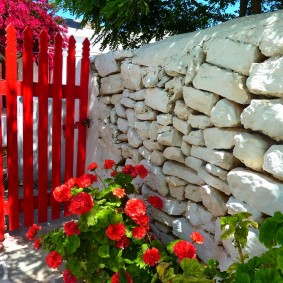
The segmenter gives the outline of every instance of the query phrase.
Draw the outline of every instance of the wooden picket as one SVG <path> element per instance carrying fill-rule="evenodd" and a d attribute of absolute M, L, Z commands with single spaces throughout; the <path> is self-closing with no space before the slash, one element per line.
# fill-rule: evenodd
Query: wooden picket
<path fill-rule="evenodd" d="M 60 204 L 55 201 L 52 192 L 62 182 L 61 175 L 66 180 L 73 176 L 75 144 L 74 131 L 78 129 L 77 161 L 75 175 L 80 175 L 85 171 L 86 148 L 86 127 L 83 122 L 87 120 L 88 98 L 89 70 L 89 42 L 86 38 L 83 44 L 80 79 L 80 86 L 75 85 L 76 67 L 76 60 L 75 56 L 76 44 L 74 37 L 70 37 L 68 45 L 67 70 L 67 81 L 65 86 L 62 82 L 63 56 L 63 38 L 58 34 L 55 38 L 53 73 L 53 82 L 50 82 L 48 46 L 48 36 L 46 30 L 41 31 L 39 42 L 38 67 L 38 83 L 33 82 L 33 41 L 31 29 L 27 27 L 24 32 L 23 65 L 23 81 L 17 80 L 17 65 L 16 32 L 14 27 L 11 23 L 6 29 L 7 39 L 5 52 L 6 56 L 6 62 L 5 79 L 0 79 L 0 102 L 2 101 L 2 95 L 6 96 L 7 136 L 8 174 L 8 198 L 5 200 L 5 189 L 3 183 L 3 171 L 2 156 L 0 156 L 0 242 L 4 239 L 5 226 L 8 226 L 8 230 L 14 230 L 19 229 L 21 212 L 23 213 L 24 225 L 29 226 L 35 222 L 44 222 L 48 220 L 48 212 L 51 208 L 51 218 L 55 219 L 61 217 Z M 17 96 L 23 96 L 23 195 L 19 195 L 18 144 L 18 127 L 20 120 L 17 119 Z M 34 97 L 38 98 L 38 138 L 37 142 L 38 150 L 38 190 L 36 194 L 33 167 L 34 163 L 33 156 L 34 133 L 33 116 L 35 110 Z M 52 99 L 52 133 L 51 140 L 52 154 L 51 161 L 52 165 L 51 194 L 49 190 L 48 169 L 48 152 L 50 151 L 48 143 L 48 99 Z M 75 121 L 75 100 L 79 100 L 79 121 Z M 65 155 L 65 172 L 61 172 L 62 164 L 61 155 L 62 151 Z M 66 100 L 66 118 L 62 117 L 63 100 Z M 61 145 L 63 134 L 65 138 L 65 150 Z M 2 150 L 2 135 L 0 135 L 0 146 Z M 5 216 L 8 216 L 9 222 L 5 224 Z M 38 219 L 34 212 L 38 208 Z M 0 115 L 2 110 L 1 102 L 0 104 Z M 66 206 L 65 216 L 68 212 Z M 2 126 L 0 122 L 0 134 Z"/>

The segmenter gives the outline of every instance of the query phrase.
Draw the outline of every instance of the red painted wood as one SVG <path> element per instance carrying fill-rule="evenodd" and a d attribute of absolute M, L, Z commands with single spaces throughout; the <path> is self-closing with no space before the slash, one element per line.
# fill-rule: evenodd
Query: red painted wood
<path fill-rule="evenodd" d="M 38 68 L 38 115 L 39 113 L 38 122 L 38 186 L 38 221 L 43 222 L 47 221 L 48 215 L 48 149 L 48 76 L 49 72 L 48 61 L 48 34 L 46 30 L 43 30 L 40 34 L 40 39 L 39 43 L 40 51 L 39 49 Z"/>
<path fill-rule="evenodd" d="M 5 220 L 4 201 L 4 193 L 3 174 L 3 169 L 2 150 L 2 124 L 0 121 L 0 146 L 1 150 L 0 159 L 0 241 L 4 241 L 5 225 Z M 0 95 L 0 118 L 2 114 L 2 95 Z"/>
<path fill-rule="evenodd" d="M 79 106 L 80 112 L 80 122 L 88 118 L 88 94 L 89 80 L 90 62 L 89 58 L 90 44 L 89 40 L 85 39 L 83 43 L 82 58 L 81 62 L 80 85 L 80 108 Z M 77 177 L 83 174 L 85 170 L 86 154 L 86 137 L 87 127 L 81 126 L 78 130 L 78 143 L 77 166 Z"/>
<path fill-rule="evenodd" d="M 9 176 L 8 181 L 8 188 L 9 192 L 8 195 L 9 217 L 9 230 L 16 230 L 19 226 L 19 211 L 18 188 L 18 155 L 17 132 L 17 66 L 16 35 L 16 31 L 13 25 L 10 23 L 6 29 L 7 35 L 6 47 L 5 51 L 6 57 L 6 88 L 7 113 L 6 111 L 7 119 L 7 144 L 8 166 L 8 172 Z"/>
<path fill-rule="evenodd" d="M 32 91 L 33 89 L 33 58 L 32 31 L 28 26 L 24 31 L 24 39 L 23 62 L 23 127 L 23 173 L 24 195 L 24 226 L 31 226 L 34 222 L 33 194 L 33 95 Z"/>
<path fill-rule="evenodd" d="M 61 127 L 62 97 L 62 38 L 60 34 L 57 34 L 55 38 L 54 63 L 54 71 L 53 94 L 53 102 L 52 107 L 53 111 L 52 128 L 52 191 L 58 186 L 60 185 L 61 181 Z M 60 208 L 59 203 L 56 202 L 54 198 L 52 198 L 52 211 L 51 215 L 53 220 L 60 217 Z"/>

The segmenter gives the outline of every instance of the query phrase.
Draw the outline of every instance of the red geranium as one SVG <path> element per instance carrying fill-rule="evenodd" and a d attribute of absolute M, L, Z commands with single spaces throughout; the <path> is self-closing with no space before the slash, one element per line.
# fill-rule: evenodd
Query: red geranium
<path fill-rule="evenodd" d="M 117 240 L 115 245 L 117 245 L 115 246 L 121 249 L 124 249 L 129 246 L 130 242 L 129 238 L 126 237 L 128 236 L 124 235 L 118 242 Z"/>
<path fill-rule="evenodd" d="M 149 230 L 149 218 L 146 214 L 144 215 L 143 215 L 136 217 L 133 219 L 132 219 L 137 225 L 142 226 L 147 230 Z"/>
<path fill-rule="evenodd" d="M 143 255 L 142 257 L 144 262 L 149 265 L 152 266 L 156 265 L 159 262 L 160 258 L 161 257 L 158 249 L 153 247 L 153 248 L 146 250 L 146 251 Z"/>
<path fill-rule="evenodd" d="M 113 195 L 119 198 L 123 198 L 126 194 L 124 189 L 118 188 L 114 188 L 112 192 Z"/>
<path fill-rule="evenodd" d="M 40 244 L 41 238 L 37 238 L 34 243 L 34 247 L 37 251 L 41 246 L 41 242 Z"/>
<path fill-rule="evenodd" d="M 119 172 L 116 171 L 114 171 L 110 173 L 111 177 L 113 177 Z"/>
<path fill-rule="evenodd" d="M 72 275 L 70 271 L 66 269 L 67 270 L 64 270 L 63 274 L 64 282 L 67 283 L 76 283 L 77 281 L 76 277 L 73 275 Z"/>
<path fill-rule="evenodd" d="M 113 169 L 111 168 L 115 165 L 115 161 L 113 160 L 105 160 L 104 165 L 104 169 Z"/>
<path fill-rule="evenodd" d="M 65 185 L 69 187 L 70 188 L 72 188 L 77 187 L 78 183 L 78 179 L 76 178 L 71 178 L 65 182 Z"/>
<path fill-rule="evenodd" d="M 122 173 L 131 175 L 134 179 L 135 178 L 137 177 L 137 173 L 134 166 L 129 164 L 130 165 L 126 165 L 122 170 Z"/>
<path fill-rule="evenodd" d="M 129 200 L 128 200 L 125 206 L 125 211 L 128 216 L 133 219 L 135 219 L 142 215 L 145 215 L 146 211 L 146 206 L 144 202 L 141 199 L 133 198 Z"/>
<path fill-rule="evenodd" d="M 119 280 L 119 274 L 117 271 L 111 278 L 111 283 L 117 283 L 121 282 Z M 127 272 L 125 272 L 127 280 L 127 283 L 133 283 L 133 282 L 132 278 L 131 278 L 129 273 Z"/>
<path fill-rule="evenodd" d="M 149 196 L 148 198 L 148 202 L 155 207 L 159 209 L 162 209 L 163 207 L 163 203 L 162 199 L 158 196 Z"/>
<path fill-rule="evenodd" d="M 72 197 L 72 195 L 71 188 L 68 186 L 64 184 L 60 186 L 58 186 L 56 187 L 53 192 L 54 199 L 58 202 L 65 202 L 69 201 Z"/>
<path fill-rule="evenodd" d="M 85 174 L 80 177 L 79 176 L 78 183 L 79 187 L 82 188 L 86 188 L 90 186 L 93 182 L 97 182 L 97 176 L 92 174 Z"/>
<path fill-rule="evenodd" d="M 36 224 L 33 224 L 28 230 L 26 234 L 26 237 L 30 240 L 32 240 L 37 233 L 38 231 L 42 229 L 42 227 Z"/>
<path fill-rule="evenodd" d="M 125 235 L 126 231 L 126 229 L 123 223 L 118 223 L 116 224 L 111 224 L 107 227 L 106 232 L 107 237 L 112 240 L 117 241 L 121 240 L 124 235 Z"/>
<path fill-rule="evenodd" d="M 78 227 L 78 223 L 74 221 L 70 221 L 70 222 L 65 223 L 64 228 L 65 234 L 68 236 L 81 234 L 79 233 L 81 232 Z"/>
<path fill-rule="evenodd" d="M 138 174 L 140 178 L 144 179 L 148 174 L 148 170 L 146 169 L 144 165 L 140 164 L 138 165 L 136 165 L 135 168 L 136 173 Z"/>
<path fill-rule="evenodd" d="M 132 233 L 133 237 L 137 239 L 141 239 L 145 237 L 147 232 L 146 228 L 141 226 L 136 226 L 132 231 Z"/>
<path fill-rule="evenodd" d="M 80 192 L 82 193 L 79 193 L 71 199 L 69 210 L 72 214 L 75 214 L 80 215 L 86 213 L 90 211 L 94 205 L 93 200 L 90 194 L 84 192 Z"/>
<path fill-rule="evenodd" d="M 89 164 L 87 168 L 89 171 L 93 171 L 98 168 L 98 167 L 97 163 L 93 162 L 94 163 Z"/>
<path fill-rule="evenodd" d="M 51 268 L 57 269 L 56 268 L 62 263 L 62 259 L 63 260 L 61 255 L 55 251 L 50 252 L 49 254 L 46 258 L 46 264 Z"/>
<path fill-rule="evenodd" d="M 180 240 L 173 246 L 173 250 L 176 256 L 181 260 L 185 258 L 196 258 L 196 250 L 193 244 L 190 243 L 184 240 Z"/>
<path fill-rule="evenodd" d="M 191 233 L 190 237 L 195 243 L 199 244 L 203 244 L 204 240 L 204 237 L 198 232 L 194 232 L 192 233 Z"/>

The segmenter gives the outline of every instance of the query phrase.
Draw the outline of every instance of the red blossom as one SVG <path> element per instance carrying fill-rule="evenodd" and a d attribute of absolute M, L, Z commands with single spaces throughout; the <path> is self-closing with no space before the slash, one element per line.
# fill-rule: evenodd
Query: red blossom
<path fill-rule="evenodd" d="M 58 202 L 65 202 L 69 201 L 72 197 L 72 195 L 71 188 L 68 186 L 64 184 L 63 185 L 56 187 L 53 192 L 54 199 Z"/>
<path fill-rule="evenodd" d="M 32 240 L 34 238 L 38 231 L 42 229 L 42 227 L 36 224 L 33 224 L 28 230 L 26 234 L 26 237 L 30 240 Z"/>
<path fill-rule="evenodd" d="M 146 169 L 144 165 L 140 164 L 135 166 L 135 170 L 140 178 L 144 179 L 148 174 L 148 170 Z"/>
<path fill-rule="evenodd" d="M 132 233 L 133 237 L 137 239 L 141 239 L 145 237 L 147 232 L 146 228 L 141 226 L 136 226 L 132 231 Z"/>
<path fill-rule="evenodd" d="M 37 238 L 34 242 L 34 247 L 37 251 L 41 246 L 41 242 L 40 244 L 41 238 Z"/>
<path fill-rule="evenodd" d="M 148 215 L 144 214 L 146 215 L 142 215 L 134 218 L 133 221 L 138 225 L 143 227 L 147 230 L 149 230 L 149 219 Z"/>
<path fill-rule="evenodd" d="M 121 240 L 124 235 L 125 235 L 126 231 L 126 229 L 123 223 L 118 223 L 116 224 L 111 224 L 107 227 L 106 232 L 107 237 L 112 240 L 117 241 Z"/>
<path fill-rule="evenodd" d="M 152 266 L 154 266 L 159 262 L 160 258 L 161 257 L 158 249 L 153 247 L 153 248 L 146 250 L 146 251 L 143 255 L 142 257 L 144 262 L 149 265 Z"/>
<path fill-rule="evenodd" d="M 190 237 L 195 243 L 199 244 L 203 244 L 204 240 L 204 237 L 198 232 L 194 232 L 192 233 L 191 233 Z"/>
<path fill-rule="evenodd" d="M 111 283 L 120 283 L 119 278 L 119 274 L 117 271 L 111 278 Z M 127 270 L 125 273 L 126 274 L 127 282 L 128 283 L 133 283 L 132 277 L 131 279 L 129 272 L 128 274 Z"/>
<path fill-rule="evenodd" d="M 94 163 L 89 164 L 87 168 L 89 171 L 93 171 L 98 168 L 98 167 L 97 163 L 93 162 Z"/>
<path fill-rule="evenodd" d="M 126 165 L 122 170 L 122 173 L 131 175 L 134 179 L 135 178 L 137 177 L 137 173 L 134 166 L 129 164 L 130 165 Z"/>
<path fill-rule="evenodd" d="M 141 199 L 133 198 L 129 200 L 128 200 L 125 206 L 125 211 L 128 216 L 133 219 L 135 219 L 141 216 L 146 214 L 146 206 L 144 202 Z"/>
<path fill-rule="evenodd" d="M 65 223 L 64 228 L 65 234 L 68 236 L 81 234 L 79 233 L 81 232 L 78 227 L 78 223 L 74 221 L 70 221 L 70 222 Z"/>
<path fill-rule="evenodd" d="M 90 211 L 94 205 L 93 200 L 90 194 L 84 192 L 80 192 L 82 193 L 79 193 L 71 199 L 71 201 L 69 207 L 69 211 L 73 214 L 81 215 Z"/>
<path fill-rule="evenodd" d="M 188 242 L 184 240 L 179 240 L 173 247 L 173 251 L 177 257 L 181 260 L 185 258 L 196 258 L 196 250 L 193 244 Z"/>
<path fill-rule="evenodd" d="M 80 188 L 86 188 L 90 186 L 93 182 L 97 182 L 97 176 L 92 174 L 86 174 L 82 175 L 82 176 L 78 178 L 78 184 Z"/>
<path fill-rule="evenodd" d="M 115 244 L 116 246 L 117 247 L 121 249 L 124 249 L 129 246 L 130 242 L 129 237 L 128 239 L 126 235 L 124 235 L 118 242 L 117 240 Z"/>
<path fill-rule="evenodd" d="M 115 161 L 113 160 L 105 160 L 104 165 L 104 169 L 113 169 L 111 168 L 115 165 Z"/>
<path fill-rule="evenodd" d="M 113 177 L 119 172 L 115 171 L 113 171 L 110 173 L 111 177 Z"/>
<path fill-rule="evenodd" d="M 65 185 L 69 187 L 70 188 L 72 188 L 77 187 L 78 183 L 78 179 L 76 178 L 71 178 L 65 182 Z"/>
<path fill-rule="evenodd" d="M 119 198 L 123 198 L 126 194 L 124 189 L 118 188 L 114 188 L 112 192 L 113 195 Z"/>
<path fill-rule="evenodd" d="M 57 269 L 56 268 L 61 264 L 63 259 L 61 255 L 55 251 L 51 251 L 53 252 L 50 252 L 46 258 L 46 264 L 51 268 Z"/>
<path fill-rule="evenodd" d="M 148 202 L 155 207 L 159 209 L 162 209 L 163 207 L 163 200 L 158 196 L 149 196 L 148 198 Z"/>
<path fill-rule="evenodd" d="M 73 276 L 69 270 L 65 269 L 63 273 L 64 283 L 76 283 L 77 281 L 76 277 L 74 275 Z"/>

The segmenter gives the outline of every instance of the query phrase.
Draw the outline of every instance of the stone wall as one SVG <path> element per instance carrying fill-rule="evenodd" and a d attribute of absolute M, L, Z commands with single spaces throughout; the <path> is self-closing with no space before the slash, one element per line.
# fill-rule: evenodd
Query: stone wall
<path fill-rule="evenodd" d="M 88 133 L 88 162 L 95 160 L 102 164 L 104 159 L 111 158 L 122 164 L 144 164 L 149 170 L 149 176 L 143 181 L 137 182 L 141 189 L 141 194 L 145 199 L 150 195 L 158 195 L 164 200 L 164 208 L 160 210 L 149 207 L 152 218 L 152 229 L 165 243 L 177 237 L 188 239 L 190 232 L 196 230 L 202 233 L 206 239 L 204 245 L 198 247 L 198 255 L 203 260 L 214 258 L 219 260 L 221 269 L 225 269 L 231 262 L 236 260 L 237 254 L 230 241 L 222 241 L 220 237 L 219 218 L 224 215 L 245 211 L 251 212 L 256 221 L 261 222 L 263 218 L 279 210 L 283 212 L 283 11 L 237 19 L 203 31 L 170 37 L 162 41 L 147 45 L 137 50 L 129 50 L 112 52 L 95 57 L 93 61 L 90 117 L 94 122 Z M 256 231 L 251 231 L 246 251 L 252 256 L 262 253 L 265 249 L 258 241 Z"/>

